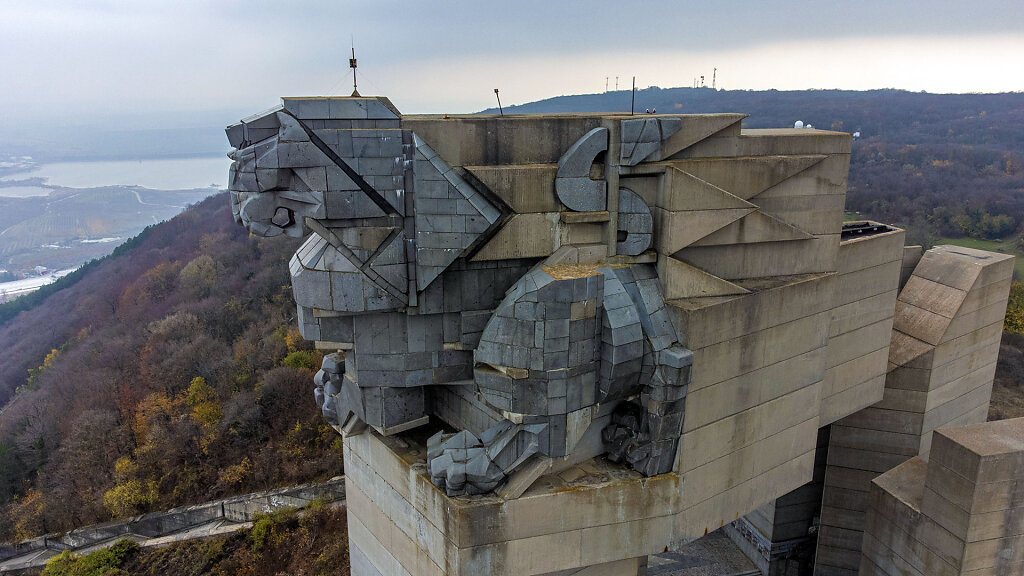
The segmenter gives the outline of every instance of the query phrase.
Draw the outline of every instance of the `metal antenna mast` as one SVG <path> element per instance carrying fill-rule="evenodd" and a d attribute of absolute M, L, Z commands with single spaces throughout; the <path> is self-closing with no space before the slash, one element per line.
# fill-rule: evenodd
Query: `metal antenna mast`
<path fill-rule="evenodd" d="M 636 89 L 635 84 L 635 76 L 633 76 L 632 85 L 631 107 L 631 111 L 630 114 L 632 115 L 634 114 L 635 104 L 635 93 Z"/>
<path fill-rule="evenodd" d="M 349 61 L 349 65 L 352 70 L 353 78 L 353 90 L 352 97 L 360 97 L 357 88 L 357 75 L 356 77 L 357 61 L 354 51 L 354 36 L 352 42 L 351 57 Z"/>
<path fill-rule="evenodd" d="M 712 87 L 714 91 L 716 88 L 716 82 L 717 68 L 714 68 L 713 71 L 713 82 Z"/>
<path fill-rule="evenodd" d="M 494 92 L 496 96 L 499 108 L 500 115 L 503 116 L 503 109 L 500 100 L 499 89 L 495 87 Z"/>

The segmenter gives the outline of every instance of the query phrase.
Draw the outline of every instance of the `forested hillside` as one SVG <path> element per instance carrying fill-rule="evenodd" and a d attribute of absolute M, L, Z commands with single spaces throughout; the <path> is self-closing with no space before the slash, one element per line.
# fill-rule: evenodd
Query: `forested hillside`
<path fill-rule="evenodd" d="M 149 228 L 110 257 L 89 266 L 82 274 L 56 285 L 48 297 L 0 325 L 0 505 L 0 540 L 9 540 L 177 505 L 336 475 L 341 471 L 340 440 L 319 415 L 312 398 L 311 379 L 320 357 L 297 333 L 286 262 L 299 244 L 297 240 L 249 238 L 245 230 L 233 222 L 228 198 L 222 193 L 192 207 L 170 221 Z"/>

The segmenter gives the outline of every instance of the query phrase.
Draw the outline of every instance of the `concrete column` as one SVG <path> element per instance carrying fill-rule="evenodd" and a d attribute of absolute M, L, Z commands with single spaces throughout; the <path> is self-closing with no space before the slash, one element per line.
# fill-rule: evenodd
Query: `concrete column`
<path fill-rule="evenodd" d="M 726 525 L 724 531 L 757 566 L 765 576 L 798 576 L 809 573 L 813 565 L 818 519 L 824 482 L 829 428 L 819 429 L 814 469 L 814 480 L 771 502 L 738 520 Z"/>
<path fill-rule="evenodd" d="M 862 576 L 913 576 L 982 574 L 1007 575 L 1024 573 L 1024 481 L 1019 480 L 1019 470 L 1024 464 L 1024 418 L 935 431 L 930 463 L 916 457 L 876 479 L 872 484 L 867 515 L 860 572 Z"/>
<path fill-rule="evenodd" d="M 815 575 L 857 575 L 861 560 L 862 539 L 871 480 L 916 456 L 928 460 L 934 429 L 986 421 L 1014 257 L 950 246 L 939 246 L 925 253 L 901 292 L 897 302 L 883 401 L 836 422 L 831 428 L 816 559 Z"/>

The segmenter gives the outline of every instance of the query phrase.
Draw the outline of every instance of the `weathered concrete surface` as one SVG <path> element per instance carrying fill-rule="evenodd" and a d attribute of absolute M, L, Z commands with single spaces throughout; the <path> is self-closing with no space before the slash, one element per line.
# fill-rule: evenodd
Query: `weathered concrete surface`
<path fill-rule="evenodd" d="M 818 515 L 821 508 L 821 499 L 826 467 L 826 461 L 829 427 L 822 427 L 818 432 L 813 480 L 791 492 L 782 496 L 724 527 L 723 532 L 758 566 L 760 573 L 770 576 L 798 576 L 814 566 L 815 534 L 818 527 Z"/>
<path fill-rule="evenodd" d="M 930 463 L 917 457 L 876 478 L 872 483 L 865 525 L 863 550 L 859 574 L 864 575 L 935 575 L 990 574 L 998 576 L 1020 574 L 1024 569 L 1024 492 L 1020 488 L 1020 471 L 1024 463 L 1024 422 L 1023 418 L 934 431 Z"/>
<path fill-rule="evenodd" d="M 950 246 L 941 246 L 924 253 L 900 293 L 896 306 L 882 400 L 832 425 L 818 545 L 816 574 L 855 573 L 858 568 L 871 479 L 916 456 L 927 461 L 935 428 L 985 422 L 1014 259 L 1010 256 Z"/>
<path fill-rule="evenodd" d="M 924 254 L 903 248 L 904 231 L 870 222 L 843 225 L 850 136 L 814 130 L 740 130 L 741 115 L 678 115 L 402 116 L 384 98 L 298 99 L 227 129 L 235 152 L 231 186 L 238 220 L 256 234 L 312 234 L 290 264 L 301 329 L 319 348 L 333 351 L 317 378 L 316 398 L 329 422 L 344 434 L 354 574 L 615 574 L 641 571 L 643 557 L 716 530 L 742 516 L 778 538 L 807 530 L 819 490 L 813 486 L 820 428 L 832 426 L 821 508 L 820 573 L 857 561 L 869 479 L 917 453 L 926 456 L 935 427 L 978 419 L 988 400 L 1010 264 L 993 255 L 941 249 Z"/>

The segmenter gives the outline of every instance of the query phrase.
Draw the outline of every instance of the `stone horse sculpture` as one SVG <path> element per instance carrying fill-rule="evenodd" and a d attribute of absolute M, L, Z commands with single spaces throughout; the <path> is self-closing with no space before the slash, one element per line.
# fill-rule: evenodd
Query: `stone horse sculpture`
<path fill-rule="evenodd" d="M 680 241 L 659 230 L 651 207 L 661 208 L 645 169 L 693 139 L 679 117 L 651 116 L 480 117 L 402 116 L 386 98 L 288 98 L 278 107 L 226 128 L 231 146 L 230 192 L 235 219 L 255 235 L 309 237 L 289 262 L 302 336 L 336 352 L 327 355 L 315 379 L 316 401 L 333 427 L 349 435 L 370 425 L 385 436 L 425 425 L 432 417 L 454 433 L 437 432 L 429 441 L 428 467 L 432 481 L 451 496 L 492 491 L 517 469 L 542 468 L 553 459 L 587 459 L 603 453 L 649 476 L 672 470 L 681 431 L 692 355 L 680 342 L 666 307 L 654 242 L 669 246 Z M 699 278 L 719 292 L 739 288 L 705 273 Z M 610 140 L 609 124 L 620 137 Z"/>

